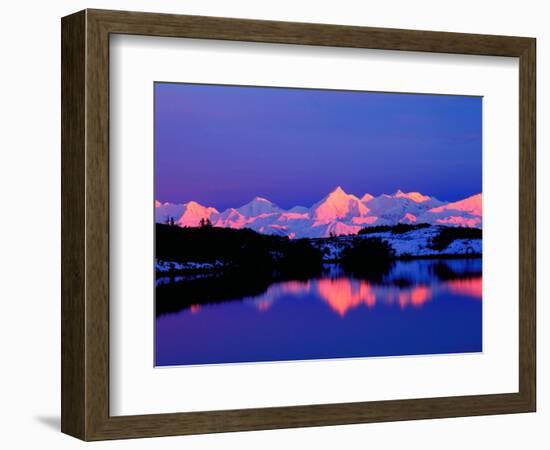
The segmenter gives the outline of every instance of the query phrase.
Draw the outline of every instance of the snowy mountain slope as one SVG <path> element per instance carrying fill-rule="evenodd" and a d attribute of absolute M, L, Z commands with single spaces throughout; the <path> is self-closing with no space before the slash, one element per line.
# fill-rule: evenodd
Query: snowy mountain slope
<path fill-rule="evenodd" d="M 162 203 L 157 200 L 155 203 L 155 221 L 158 223 L 168 223 L 172 218 L 175 222 L 180 218 L 183 213 L 185 209 L 185 205 L 183 204 Z"/>
<path fill-rule="evenodd" d="M 307 213 L 309 212 L 309 208 L 303 206 L 297 205 L 288 210 L 289 213 Z"/>
<path fill-rule="evenodd" d="M 155 217 L 157 223 L 167 223 L 173 220 L 177 224 L 181 226 L 190 226 L 194 227 L 199 226 L 201 219 L 216 219 L 219 213 L 215 208 L 210 207 L 206 207 L 194 201 L 183 204 L 162 203 L 156 200 L 155 205 Z"/>
<path fill-rule="evenodd" d="M 399 190 L 394 195 L 383 194 L 370 200 L 366 204 L 370 210 L 371 214 L 378 217 L 377 225 L 392 225 L 398 223 L 414 223 L 418 222 L 418 216 L 431 209 L 445 204 L 436 198 L 423 195 L 417 192 L 405 193 Z"/>
<path fill-rule="evenodd" d="M 215 208 L 211 207 L 206 207 L 194 201 L 191 201 L 183 205 L 184 207 L 183 212 L 177 220 L 177 224 L 181 226 L 189 226 L 194 227 L 199 226 L 201 219 L 208 219 L 212 221 L 219 213 Z"/>
<path fill-rule="evenodd" d="M 361 197 L 361 201 L 365 203 L 373 199 L 375 197 L 369 193 L 366 193 Z"/>
<path fill-rule="evenodd" d="M 270 214 L 282 212 L 282 211 L 278 206 L 266 199 L 262 197 L 256 197 L 248 203 L 238 208 L 237 207 L 237 211 L 243 215 L 249 217 L 256 217 L 265 214 Z"/>
<path fill-rule="evenodd" d="M 437 213 L 447 211 L 467 212 L 473 215 L 482 216 L 482 194 L 480 193 L 469 197 L 463 200 L 451 203 L 448 203 L 442 206 L 432 209 L 431 212 Z"/>
<path fill-rule="evenodd" d="M 311 207 L 310 212 L 311 218 L 315 220 L 316 224 L 325 224 L 337 221 L 349 221 L 356 217 L 363 217 L 368 214 L 369 209 L 360 199 L 353 195 L 347 193 L 339 186 L 323 199 Z"/>
<path fill-rule="evenodd" d="M 399 190 L 394 194 L 396 198 L 406 198 L 411 200 L 417 203 L 423 203 L 433 199 L 432 198 L 428 196 L 422 194 L 418 192 L 413 192 L 405 193 L 400 190 Z"/>
<path fill-rule="evenodd" d="M 162 203 L 157 200 L 155 204 L 157 222 L 166 223 L 172 217 L 179 226 L 199 226 L 201 218 L 209 219 L 215 227 L 250 228 L 261 233 L 281 235 L 293 238 L 312 238 L 356 234 L 360 229 L 368 226 L 423 223 L 472 227 L 482 227 L 481 193 L 450 204 L 417 192 L 406 193 L 399 190 L 392 195 L 384 194 L 375 197 L 365 193 L 361 199 L 352 194 L 346 193 L 341 187 L 337 187 L 321 200 L 309 208 L 302 206 L 296 206 L 286 211 L 264 197 L 256 197 L 246 204 L 237 208 L 229 208 L 220 213 L 216 208 L 203 206 L 193 201 L 183 204 Z"/>
<path fill-rule="evenodd" d="M 448 225 L 451 226 L 481 227 L 482 223 L 482 194 L 481 193 L 469 197 L 463 200 L 438 206 L 429 210 L 418 219 L 427 223 Z"/>
<path fill-rule="evenodd" d="M 215 218 L 216 219 L 213 223 L 215 226 L 231 228 L 241 228 L 245 227 L 248 223 L 249 219 L 234 208 L 229 208 L 224 211 Z"/>

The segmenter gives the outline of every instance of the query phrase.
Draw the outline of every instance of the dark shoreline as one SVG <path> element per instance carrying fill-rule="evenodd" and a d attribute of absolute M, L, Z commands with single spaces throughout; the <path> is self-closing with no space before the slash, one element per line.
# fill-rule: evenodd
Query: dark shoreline
<path fill-rule="evenodd" d="M 379 236 L 358 236 L 332 237 L 320 239 L 291 239 L 285 237 L 262 234 L 247 228 L 242 229 L 220 228 L 209 226 L 183 228 L 176 226 L 156 224 L 155 249 L 155 274 L 157 278 L 163 276 L 220 273 L 254 273 L 262 277 L 279 276 L 305 278 L 321 272 L 323 263 L 343 264 L 350 273 L 380 273 L 397 261 L 436 259 L 444 260 L 481 258 L 479 241 L 475 246 L 470 243 L 473 231 L 439 226 L 437 233 L 420 237 L 411 235 L 411 239 L 422 239 L 417 246 L 406 245 L 398 252 L 389 239 Z M 468 242 L 451 250 L 448 246 L 455 241 L 467 238 Z M 388 228 L 393 231 L 402 231 L 403 225 Z M 476 236 L 482 232 L 477 229 Z"/>
<path fill-rule="evenodd" d="M 201 274 L 197 272 L 163 273 L 157 273 L 158 284 L 155 289 L 155 312 L 156 316 L 177 312 L 195 305 L 216 304 L 221 302 L 242 300 L 264 294 L 273 283 L 289 281 L 306 281 L 314 279 L 329 278 L 335 279 L 345 277 L 366 281 L 378 286 L 393 285 L 403 288 L 424 282 L 417 279 L 399 278 L 387 278 L 398 263 L 405 261 L 395 258 L 389 265 L 366 269 L 348 268 L 339 263 L 325 263 L 320 270 L 300 273 L 278 272 L 267 272 L 261 269 L 256 271 L 251 267 L 241 268 L 233 267 Z M 432 275 L 436 280 L 443 281 L 455 279 L 468 279 L 482 276 L 481 265 L 476 263 L 468 269 L 456 270 L 451 261 L 462 259 L 473 261 L 481 258 L 455 258 L 419 258 L 430 265 Z M 337 266 L 335 271 L 329 266 Z"/>
<path fill-rule="evenodd" d="M 167 271 L 161 271 L 155 270 L 155 275 L 157 279 L 163 276 L 189 275 L 202 274 L 212 274 L 229 272 L 242 269 L 238 267 L 227 265 L 226 267 L 197 269 L 179 269 Z M 482 259 L 482 254 L 478 253 L 472 253 L 468 254 L 443 254 L 439 255 L 435 254 L 414 256 L 406 255 L 394 257 L 391 261 L 403 261 L 426 260 L 440 259 L 445 260 L 468 259 Z M 342 262 L 339 258 L 338 260 L 324 260 L 322 264 L 342 264 Z"/>

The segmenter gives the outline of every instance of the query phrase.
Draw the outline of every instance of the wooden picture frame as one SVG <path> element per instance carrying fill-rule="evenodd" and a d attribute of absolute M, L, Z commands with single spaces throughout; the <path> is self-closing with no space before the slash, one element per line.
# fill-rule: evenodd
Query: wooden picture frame
<path fill-rule="evenodd" d="M 528 38 L 344 26 L 99 10 L 87 10 L 62 18 L 62 416 L 62 432 L 86 440 L 114 439 L 344 424 L 523 412 L 536 411 L 535 246 L 536 240 L 535 163 L 535 59 L 536 39 Z M 139 35 L 376 49 L 514 57 L 519 58 L 520 100 L 519 104 L 520 130 L 519 151 L 520 166 L 519 243 L 519 393 L 281 407 L 129 416 L 109 416 L 109 35 L 118 33 Z"/>

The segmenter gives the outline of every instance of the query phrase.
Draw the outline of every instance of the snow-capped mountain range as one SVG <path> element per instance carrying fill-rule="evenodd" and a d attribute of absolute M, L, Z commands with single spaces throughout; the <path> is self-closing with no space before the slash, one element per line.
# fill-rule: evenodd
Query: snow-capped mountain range
<path fill-rule="evenodd" d="M 156 222 L 165 223 L 173 219 L 178 226 L 199 226 L 201 219 L 209 219 L 214 226 L 234 228 L 250 228 L 260 233 L 281 235 L 293 238 L 312 238 L 339 235 L 355 234 L 366 226 L 424 223 L 439 225 L 474 227 L 480 228 L 482 224 L 482 197 L 480 193 L 459 201 L 450 203 L 416 192 L 403 192 L 399 190 L 391 195 L 385 194 L 375 197 L 367 193 L 360 198 L 352 194 L 346 193 L 341 187 L 337 187 L 324 198 L 309 208 L 302 206 L 296 206 L 288 210 L 284 210 L 265 198 L 256 197 L 246 204 L 237 208 L 229 208 L 222 212 L 212 207 L 204 206 L 194 201 L 181 204 L 155 202 Z"/>

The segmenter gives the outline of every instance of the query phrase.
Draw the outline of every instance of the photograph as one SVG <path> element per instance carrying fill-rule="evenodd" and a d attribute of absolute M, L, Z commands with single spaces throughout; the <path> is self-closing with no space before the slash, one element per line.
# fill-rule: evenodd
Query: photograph
<path fill-rule="evenodd" d="M 9 163 L 5 193 L 14 193 L 15 217 L 24 217 L 31 204 L 53 214 L 51 227 L 26 220 L 6 220 L 23 233 L 6 232 L 16 256 L 5 258 L 15 275 L 9 277 L 19 313 L 8 313 L 7 337 L 25 333 L 27 350 L 9 344 L 16 377 L 8 383 L 7 404 L 26 412 L 7 439 L 31 448 L 38 441 L 72 449 L 80 440 L 133 445 L 134 439 L 166 437 L 151 443 L 180 448 L 183 440 L 207 448 L 234 438 L 245 436 L 250 448 L 282 448 L 316 440 L 328 448 L 352 441 L 393 448 L 419 441 L 426 450 L 439 447 L 452 435 L 457 448 L 479 445 L 480 429 L 490 445 L 517 442 L 536 448 L 549 417 L 541 413 L 537 374 L 545 360 L 536 341 L 545 341 L 537 305 L 541 257 L 550 253 L 537 245 L 541 201 L 536 119 L 545 96 L 537 92 L 537 74 L 547 61 L 538 52 L 550 33 L 539 8 L 516 8 L 512 11 L 440 11 L 399 0 L 402 7 L 385 4 L 323 10 L 294 2 L 272 14 L 259 4 L 184 10 L 160 5 L 156 11 L 67 6 L 63 11 L 48 4 L 37 22 L 22 14 L 42 36 L 22 36 L 36 52 L 14 47 L 22 58 L 6 74 L 24 83 L 5 83 L 14 101 L 10 116 L 23 118 L 3 153 L 22 160 L 21 170 Z M 52 362 L 51 375 L 30 383 L 20 374 L 34 374 Z M 42 300 L 49 284 L 61 299 L 57 307 Z M 41 83 L 34 66 L 43 59 L 51 63 Z M 49 185 L 57 205 L 42 201 Z M 43 267 L 30 283 L 29 267 Z M 11 389 L 23 379 L 25 396 Z M 31 327 L 15 319 L 32 317 Z M 31 124 L 29 110 L 40 119 Z"/>
<path fill-rule="evenodd" d="M 471 96 L 155 82 L 154 89 L 155 203 L 155 366 L 175 366 L 482 352 L 482 97 Z"/>

